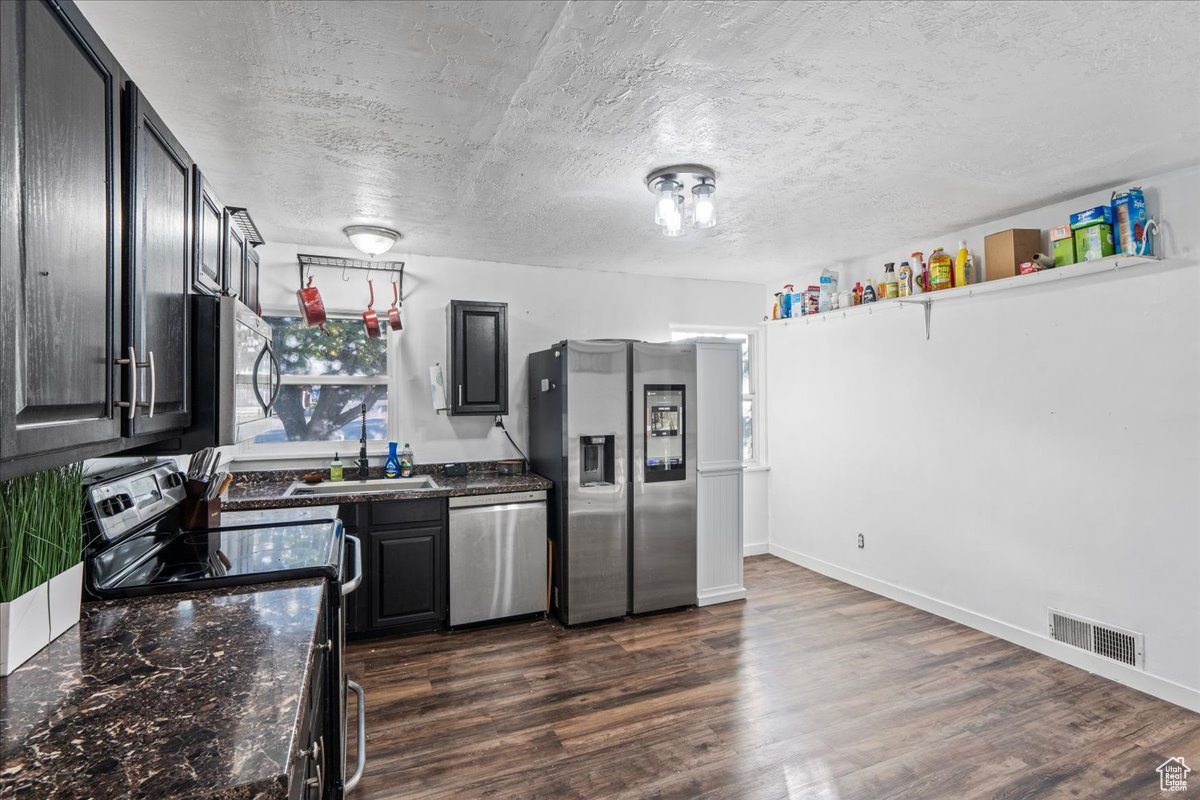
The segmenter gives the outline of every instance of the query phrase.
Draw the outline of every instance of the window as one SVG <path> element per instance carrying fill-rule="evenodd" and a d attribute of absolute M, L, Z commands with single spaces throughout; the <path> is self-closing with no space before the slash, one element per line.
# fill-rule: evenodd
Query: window
<path fill-rule="evenodd" d="M 368 441 L 386 441 L 389 435 L 388 409 L 389 359 L 386 338 L 368 338 L 360 319 L 330 319 L 326 326 L 327 335 L 318 328 L 305 326 L 300 318 L 289 316 L 265 316 L 272 328 L 274 349 L 280 365 L 281 385 L 271 417 L 272 426 L 254 439 L 255 446 L 277 443 L 359 441 L 362 424 L 362 405 L 366 404 L 366 432 Z"/>
<path fill-rule="evenodd" d="M 762 410 L 758 400 L 759 394 L 759 381 L 757 361 L 758 334 L 750 330 L 719 330 L 713 331 L 689 328 L 672 330 L 672 341 L 696 338 L 723 339 L 740 342 L 742 354 L 742 427 L 743 461 L 748 466 L 761 465 L 765 460 L 761 441 L 762 429 Z"/>

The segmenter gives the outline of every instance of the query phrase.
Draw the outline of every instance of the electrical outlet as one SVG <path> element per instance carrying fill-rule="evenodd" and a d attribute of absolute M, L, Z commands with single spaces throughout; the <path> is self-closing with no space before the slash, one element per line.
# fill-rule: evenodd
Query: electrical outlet
<path fill-rule="evenodd" d="M 503 428 L 504 424 L 502 418 L 499 414 L 494 417 L 494 427 Z"/>
<path fill-rule="evenodd" d="M 865 536 L 860 532 L 857 536 L 857 545 L 858 549 L 864 549 L 865 545 Z"/>

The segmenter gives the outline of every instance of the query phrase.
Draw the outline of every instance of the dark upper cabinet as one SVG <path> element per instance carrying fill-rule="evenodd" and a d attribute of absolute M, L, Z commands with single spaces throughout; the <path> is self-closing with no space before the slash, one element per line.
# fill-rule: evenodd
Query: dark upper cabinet
<path fill-rule="evenodd" d="M 194 209 L 193 287 L 196 292 L 214 295 L 220 294 L 224 289 L 224 208 L 198 168 L 193 167 Z"/>
<path fill-rule="evenodd" d="M 246 252 L 248 248 L 244 238 L 235 225 L 229 213 L 225 211 L 223 222 L 225 238 L 224 262 L 225 272 L 225 289 L 227 293 L 243 300 L 243 286 Z"/>
<path fill-rule="evenodd" d="M 123 371 L 120 365 L 121 225 L 120 71 L 117 63 L 73 4 L 33 0 L 0 4 L 0 299 L 0 479 L 103 452 L 100 443 L 119 443 L 122 410 L 117 405 Z"/>
<path fill-rule="evenodd" d="M 125 301 L 124 305 L 125 351 L 136 364 L 126 364 L 129 386 L 124 394 L 136 389 L 137 405 L 127 419 L 127 436 L 183 430 L 191 422 L 189 292 L 192 279 L 193 247 L 192 233 L 193 201 L 191 159 L 133 83 L 129 82 L 124 93 L 125 133 L 125 208 L 129 210 L 125 230 Z"/>
<path fill-rule="evenodd" d="M 494 415 L 508 413 L 507 304 L 499 303 L 453 300 L 448 309 L 449 352 L 451 379 L 448 389 L 450 413 L 460 415 L 481 414 Z"/>
<path fill-rule="evenodd" d="M 245 305 L 257 314 L 261 314 L 259 295 L 259 280 L 260 258 L 256 250 L 250 246 L 245 246 L 245 255 L 242 286 L 242 298 Z"/>

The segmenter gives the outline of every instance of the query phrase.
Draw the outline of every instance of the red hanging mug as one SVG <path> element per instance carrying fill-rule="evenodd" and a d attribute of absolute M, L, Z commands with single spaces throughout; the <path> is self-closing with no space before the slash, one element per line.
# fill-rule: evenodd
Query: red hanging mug
<path fill-rule="evenodd" d="M 394 299 L 392 304 L 387 313 L 389 325 L 391 329 L 397 331 L 402 330 L 402 325 L 399 307 L 398 308 L 399 298 L 399 292 L 397 284 L 394 280 L 392 283 Z"/>
<path fill-rule="evenodd" d="M 379 320 L 378 315 L 373 309 L 374 296 L 373 289 L 373 282 L 368 278 L 368 285 L 370 293 L 370 297 L 367 309 L 362 315 L 368 337 L 373 338 L 379 338 L 382 332 Z"/>
<path fill-rule="evenodd" d="M 318 290 L 312 283 L 312 276 L 309 275 L 307 284 L 297 291 L 297 297 L 300 311 L 307 327 L 318 326 L 324 333 L 327 314 L 322 299 Z"/>

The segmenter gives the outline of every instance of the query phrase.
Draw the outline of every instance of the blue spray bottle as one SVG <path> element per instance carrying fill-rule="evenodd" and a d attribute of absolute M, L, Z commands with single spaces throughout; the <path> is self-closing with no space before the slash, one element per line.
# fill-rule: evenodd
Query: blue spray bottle
<path fill-rule="evenodd" d="M 389 450 L 387 458 L 385 462 L 384 471 L 385 478 L 398 478 L 400 474 L 400 461 L 397 452 L 397 442 L 389 442 Z"/>

